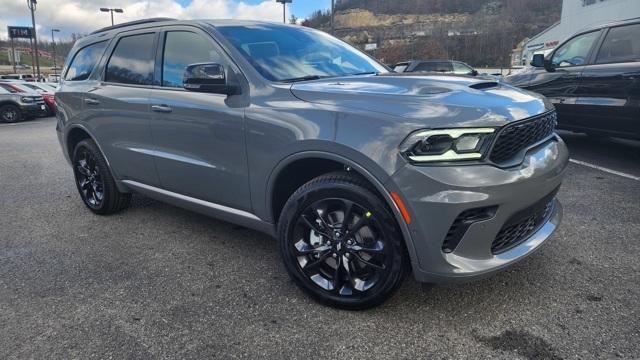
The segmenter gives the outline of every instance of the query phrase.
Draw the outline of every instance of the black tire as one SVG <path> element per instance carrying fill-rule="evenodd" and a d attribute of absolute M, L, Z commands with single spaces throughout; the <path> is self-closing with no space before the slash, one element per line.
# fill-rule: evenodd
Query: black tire
<path fill-rule="evenodd" d="M 391 297 L 401 284 L 406 273 L 408 263 L 402 237 L 395 219 L 383 202 L 363 179 L 346 172 L 336 172 L 317 177 L 296 190 L 285 205 L 278 223 L 279 248 L 287 271 L 298 286 L 318 301 L 329 306 L 351 310 L 360 310 L 377 306 Z"/>
<path fill-rule="evenodd" d="M 0 122 L 8 123 L 12 123 L 22 120 L 22 115 L 20 109 L 16 106 L 11 104 L 7 104 L 0 107 Z"/>
<path fill-rule="evenodd" d="M 77 188 L 83 201 L 88 208 L 93 212 L 100 215 L 106 215 L 115 213 L 128 207 L 132 194 L 122 193 L 116 187 L 115 181 L 111 175 L 106 161 L 95 142 L 90 139 L 86 139 L 79 142 L 76 146 L 73 153 L 73 169 Z"/>

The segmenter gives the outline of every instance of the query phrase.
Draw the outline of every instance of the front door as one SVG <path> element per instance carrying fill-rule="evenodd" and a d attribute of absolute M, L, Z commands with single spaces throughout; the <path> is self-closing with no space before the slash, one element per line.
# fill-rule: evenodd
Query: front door
<path fill-rule="evenodd" d="M 535 72 L 527 89 L 534 91 L 546 96 L 556 107 L 558 114 L 559 127 L 571 128 L 580 123 L 581 119 L 576 114 L 578 97 L 580 96 L 580 78 L 585 67 L 589 60 L 591 52 L 600 36 L 600 31 L 594 31 L 576 36 L 563 44 L 551 55 L 551 61 L 555 71 L 540 70 Z"/>
<path fill-rule="evenodd" d="M 582 126 L 585 130 L 597 132 L 601 131 L 613 136 L 617 135 L 635 137 L 640 136 L 640 23 L 612 28 L 608 31 L 593 65 L 587 66 L 583 73 L 582 85 L 583 91 L 578 103 L 581 107 L 580 114 L 583 120 Z"/>
<path fill-rule="evenodd" d="M 162 187 L 167 190 L 206 201 L 242 210 L 251 210 L 244 131 L 244 111 L 247 95 L 226 95 L 188 91 L 183 88 L 182 83 L 184 71 L 187 65 L 199 63 L 217 63 L 223 65 L 229 82 L 239 81 L 240 73 L 209 35 L 197 29 L 186 27 L 165 31 L 161 35 L 157 66 L 160 82 L 150 93 L 153 116 L 151 127 L 155 145 L 155 161 Z"/>

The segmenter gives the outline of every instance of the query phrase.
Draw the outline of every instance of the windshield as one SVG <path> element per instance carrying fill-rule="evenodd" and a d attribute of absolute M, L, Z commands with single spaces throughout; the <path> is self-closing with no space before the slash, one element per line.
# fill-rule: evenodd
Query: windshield
<path fill-rule="evenodd" d="M 266 24 L 244 26 L 218 26 L 217 28 L 228 41 L 241 53 L 261 75 L 272 81 L 288 81 L 307 80 L 326 77 L 334 77 L 358 74 L 373 74 L 387 72 L 386 68 L 364 54 L 345 43 L 325 33 L 307 28 Z"/>

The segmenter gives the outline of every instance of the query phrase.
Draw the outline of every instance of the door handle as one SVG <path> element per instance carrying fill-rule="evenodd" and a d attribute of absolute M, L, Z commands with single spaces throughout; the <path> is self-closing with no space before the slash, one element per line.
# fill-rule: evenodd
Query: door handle
<path fill-rule="evenodd" d="M 92 105 L 99 105 L 100 103 L 100 101 L 96 99 L 92 98 L 84 98 L 84 100 L 85 104 Z"/>
<path fill-rule="evenodd" d="M 172 112 L 172 108 L 166 105 L 153 105 L 151 107 L 153 111 L 163 113 L 168 113 Z"/>

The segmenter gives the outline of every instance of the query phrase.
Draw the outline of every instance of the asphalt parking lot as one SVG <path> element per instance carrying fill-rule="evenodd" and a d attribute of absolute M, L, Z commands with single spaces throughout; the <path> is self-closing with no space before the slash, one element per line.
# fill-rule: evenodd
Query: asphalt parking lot
<path fill-rule="evenodd" d="M 49 118 L 12 125 L 0 125 L 0 358 L 116 358 L 324 358 L 466 358 L 541 359 L 640 358 L 640 142 L 607 139 L 595 140 L 582 135 L 564 133 L 574 158 L 559 196 L 565 208 L 564 222 L 558 233 L 537 253 L 516 266 L 489 279 L 465 285 L 430 287 L 408 279 L 395 297 L 381 307 L 365 312 L 338 311 L 316 304 L 301 293 L 287 277 L 274 240 L 262 234 L 137 196 L 130 209 L 114 216 L 99 217 L 86 210 L 75 189 L 72 172 L 64 160 L 55 136 L 55 119 Z"/>

